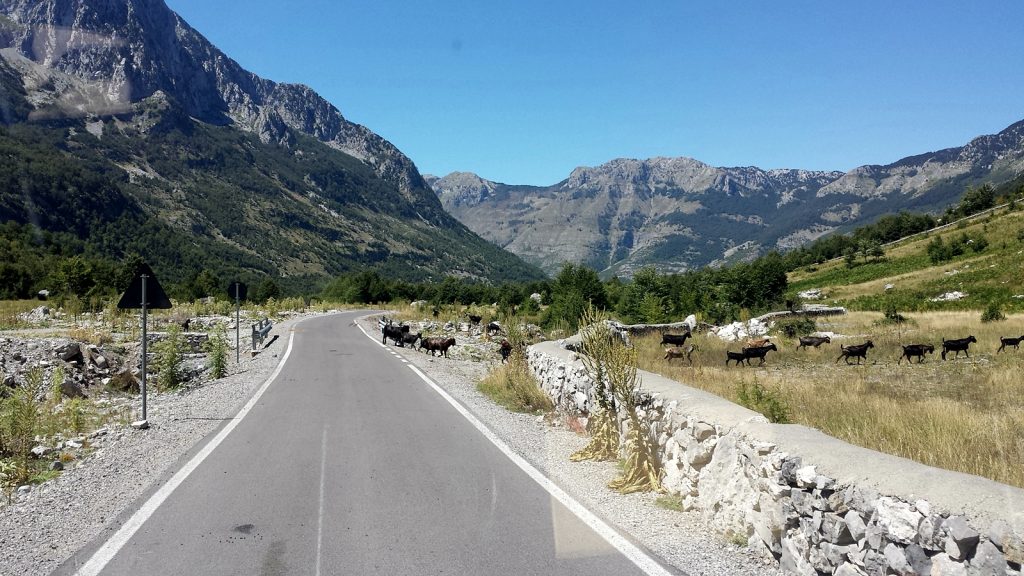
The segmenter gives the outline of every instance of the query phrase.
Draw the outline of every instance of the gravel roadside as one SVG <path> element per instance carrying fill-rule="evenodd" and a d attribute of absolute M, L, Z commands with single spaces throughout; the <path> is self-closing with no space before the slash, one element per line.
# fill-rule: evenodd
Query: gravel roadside
<path fill-rule="evenodd" d="M 585 446 L 588 440 L 563 426 L 553 426 L 529 415 L 510 412 L 494 403 L 476 389 L 476 383 L 500 362 L 496 344 L 462 334 L 456 336 L 459 343 L 449 351 L 451 358 L 436 357 L 408 348 L 391 348 L 420 369 L 470 411 L 515 451 L 590 510 L 677 569 L 689 575 L 780 576 L 784 574 L 775 565 L 755 556 L 744 546 L 727 543 L 713 533 L 697 512 L 680 512 L 659 507 L 655 503 L 657 494 L 638 494 L 622 495 L 607 488 L 606 483 L 617 475 L 616 464 L 611 462 L 570 462 L 570 454 Z M 375 317 L 366 317 L 357 321 L 371 336 L 379 334 Z"/>
<path fill-rule="evenodd" d="M 36 487 L 0 510 L 0 576 L 24 576 L 47 575 L 103 531 L 111 533 L 119 527 L 112 521 L 158 480 L 166 478 L 181 457 L 233 415 L 274 370 L 286 348 L 291 327 L 304 318 L 296 316 L 275 325 L 269 337 L 280 336 L 253 359 L 244 353 L 239 364 L 229 362 L 229 375 L 201 386 L 170 393 L 150 394 L 148 404 L 149 430 L 138 431 L 126 426 L 107 425 L 107 433 L 89 439 L 93 449 L 88 455 L 72 464 L 57 478 Z"/>
<path fill-rule="evenodd" d="M 271 335 L 281 335 L 255 358 L 243 358 L 239 366 L 232 363 L 230 376 L 192 389 L 149 396 L 150 430 L 137 432 L 128 427 L 108 426 L 108 432 L 91 440 L 94 450 L 57 477 L 0 509 L 0 575 L 47 575 L 102 532 L 111 533 L 119 527 L 113 521 L 150 487 L 170 476 L 179 459 L 232 416 L 276 367 L 286 347 L 290 328 L 305 317 L 294 317 L 275 326 Z M 588 441 L 562 426 L 552 426 L 529 415 L 507 412 L 476 390 L 476 384 L 498 361 L 496 344 L 462 336 L 448 358 L 435 357 L 406 348 L 394 348 L 472 412 L 514 450 L 593 512 L 681 571 L 691 575 L 781 575 L 780 570 L 751 555 L 746 548 L 727 543 L 714 536 L 698 514 L 666 510 L 655 505 L 656 494 L 620 495 L 606 488 L 605 483 L 617 474 L 614 463 L 570 462 L 569 455 Z M 379 333 L 374 316 L 360 319 L 359 323 L 372 336 Z"/>

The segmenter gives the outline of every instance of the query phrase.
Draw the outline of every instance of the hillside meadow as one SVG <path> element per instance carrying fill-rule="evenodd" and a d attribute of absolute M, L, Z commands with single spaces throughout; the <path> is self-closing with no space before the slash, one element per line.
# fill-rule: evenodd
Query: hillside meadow
<path fill-rule="evenodd" d="M 982 323 L 977 311 L 907 313 L 908 323 L 886 324 L 881 313 L 858 312 L 818 322 L 818 329 L 844 335 L 817 349 L 796 350 L 797 340 L 772 335 L 779 352 L 769 352 L 765 366 L 725 366 L 726 350 L 739 351 L 740 343 L 725 343 L 715 336 L 697 335 L 693 367 L 680 360 L 665 361 L 659 335 L 637 339 L 641 369 L 651 371 L 759 410 L 783 415 L 786 421 L 812 427 L 853 444 L 916 460 L 925 464 L 986 477 L 1024 488 L 1024 387 L 1024 351 L 1011 348 L 996 354 L 1000 336 L 1024 336 L 1024 314 L 1015 314 L 1000 322 Z M 979 343 L 971 345 L 970 358 L 941 360 L 941 340 L 975 335 Z M 869 338 L 876 347 L 868 351 L 867 362 L 859 366 L 836 362 L 840 344 L 858 344 Z M 937 350 L 921 363 L 898 362 L 902 344 L 931 343 Z M 759 397 L 751 392 L 758 384 L 763 389 Z"/>
<path fill-rule="evenodd" d="M 940 231 L 922 235 L 887 246 L 883 258 L 858 263 L 851 268 L 841 259 L 799 269 L 789 273 L 789 290 L 794 293 L 814 288 L 822 289 L 824 298 L 829 302 L 859 310 L 883 310 L 891 306 L 901 311 L 952 310 L 982 310 L 994 301 L 1008 311 L 1024 313 L 1024 211 L 1013 209 L 982 217 Z M 929 255 L 929 244 L 939 239 L 946 247 L 967 235 L 969 241 L 962 254 L 935 263 Z M 967 294 L 962 300 L 944 302 L 931 300 L 954 290 Z M 975 251 L 978 241 L 987 244 L 983 249 Z"/>

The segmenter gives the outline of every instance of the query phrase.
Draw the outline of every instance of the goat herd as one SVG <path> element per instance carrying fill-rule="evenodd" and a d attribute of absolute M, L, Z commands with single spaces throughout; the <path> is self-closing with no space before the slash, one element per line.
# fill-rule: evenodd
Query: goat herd
<path fill-rule="evenodd" d="M 733 361 L 737 366 L 742 362 L 749 366 L 751 359 L 759 359 L 758 366 L 765 364 L 768 351 L 778 351 L 778 347 L 767 338 L 760 338 L 755 340 L 748 340 L 739 351 L 726 350 L 726 366 Z M 668 361 L 678 358 L 684 358 L 692 366 L 692 353 L 698 349 L 695 344 L 684 345 L 691 333 L 687 332 L 683 334 L 664 334 L 660 345 L 674 346 L 666 349 L 664 359 Z M 863 358 L 866 363 L 868 350 L 875 347 L 870 339 L 863 343 L 854 345 L 840 345 L 840 354 L 836 359 L 837 364 L 841 358 L 849 365 L 851 358 L 855 358 L 858 365 Z M 941 358 L 946 361 L 948 353 L 954 353 L 954 360 L 962 352 L 969 358 L 968 347 L 973 343 L 978 343 L 974 335 L 963 338 L 950 340 L 942 339 Z M 923 362 L 925 355 L 934 353 L 936 347 L 930 344 L 901 345 L 902 351 L 898 364 L 906 357 L 909 364 L 916 357 L 918 363 Z M 817 348 L 823 344 L 831 344 L 830 336 L 802 336 L 796 349 L 811 347 Z M 1003 351 L 1008 345 L 1017 350 L 1024 337 L 1001 337 L 997 353 Z"/>
<path fill-rule="evenodd" d="M 379 321 L 379 326 L 382 332 L 382 344 L 386 344 L 389 339 L 393 341 L 394 345 L 401 347 L 407 346 L 413 348 L 419 343 L 418 349 L 429 351 L 433 357 L 436 351 L 447 358 L 449 349 L 457 343 L 454 337 L 423 337 L 422 332 L 412 333 L 409 325 L 403 324 L 395 324 L 392 319 L 385 317 Z M 512 351 L 512 344 L 503 338 L 499 350 L 503 363 L 508 359 Z M 488 334 L 498 333 L 502 330 L 498 322 L 490 322 L 486 328 Z M 470 322 L 478 326 L 482 319 L 480 316 L 469 315 Z"/>

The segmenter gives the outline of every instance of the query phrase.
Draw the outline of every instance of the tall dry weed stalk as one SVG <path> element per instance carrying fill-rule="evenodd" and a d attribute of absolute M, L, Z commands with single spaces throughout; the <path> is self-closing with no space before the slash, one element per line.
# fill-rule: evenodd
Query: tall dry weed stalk
<path fill-rule="evenodd" d="M 586 447 L 574 453 L 569 457 L 573 461 L 594 460 L 599 461 L 616 460 L 619 454 L 619 433 L 617 412 L 609 378 L 609 364 L 611 360 L 613 335 L 607 323 L 607 314 L 588 306 L 580 320 L 580 325 L 584 327 L 581 331 L 581 359 L 589 379 L 593 384 L 592 395 L 595 403 L 587 422 L 587 431 L 591 436 L 591 440 Z"/>

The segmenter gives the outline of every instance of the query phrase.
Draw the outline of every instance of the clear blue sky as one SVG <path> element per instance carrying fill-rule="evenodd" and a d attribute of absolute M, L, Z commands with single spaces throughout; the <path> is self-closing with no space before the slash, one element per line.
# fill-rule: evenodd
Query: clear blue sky
<path fill-rule="evenodd" d="M 414 160 L 423 174 L 471 171 L 502 183 L 548 185 L 562 180 L 575 166 L 600 164 L 616 157 L 690 156 L 713 165 L 846 170 L 864 164 L 885 164 L 908 155 L 964 144 L 974 136 L 997 132 L 1024 116 L 1024 1 L 810 1 L 774 2 L 549 0 L 539 1 L 250 0 L 246 1 L 167 0 L 168 5 L 242 66 L 272 81 L 306 83 L 338 107 L 349 120 L 363 124 L 388 139 Z"/>

